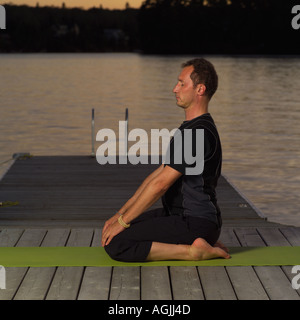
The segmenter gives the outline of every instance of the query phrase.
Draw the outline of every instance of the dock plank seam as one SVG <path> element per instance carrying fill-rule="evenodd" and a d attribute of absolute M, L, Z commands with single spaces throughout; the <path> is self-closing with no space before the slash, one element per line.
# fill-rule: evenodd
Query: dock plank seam
<path fill-rule="evenodd" d="M 202 292 L 202 294 L 204 298 L 204 300 L 206 300 L 206 296 L 204 288 L 202 282 L 201 277 L 199 272 L 199 268 L 196 268 L 196 270 L 198 277 L 200 285 Z"/>
<path fill-rule="evenodd" d="M 233 284 L 232 280 L 231 280 L 230 276 L 226 267 L 223 267 L 225 271 L 229 281 L 230 281 L 231 286 L 233 291 L 235 295 L 236 300 L 239 300 L 238 297 L 235 287 Z"/>
<path fill-rule="evenodd" d="M 174 296 L 172 282 L 170 268 L 169 266 L 167 267 L 168 273 L 168 277 L 170 289 L 171 296 L 171 300 L 174 300 Z"/>
<path fill-rule="evenodd" d="M 47 297 L 50 290 L 52 284 L 56 275 L 56 274 L 58 267 L 55 267 L 54 271 L 50 280 L 46 289 L 42 300 L 46 300 L 46 296 Z"/>

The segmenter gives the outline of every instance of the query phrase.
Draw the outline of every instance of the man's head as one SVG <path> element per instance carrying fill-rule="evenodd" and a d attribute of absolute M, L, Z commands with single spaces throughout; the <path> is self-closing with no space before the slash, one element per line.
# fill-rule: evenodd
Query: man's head
<path fill-rule="evenodd" d="M 194 88 L 198 86 L 196 85 L 202 84 L 205 86 L 206 90 L 205 89 L 205 94 L 208 98 L 209 101 L 216 91 L 218 86 L 218 76 L 213 65 L 210 62 L 203 58 L 197 58 L 188 61 L 182 64 L 182 68 L 185 68 L 191 66 L 193 67 L 193 71 L 190 76 L 190 77 L 193 82 Z"/>

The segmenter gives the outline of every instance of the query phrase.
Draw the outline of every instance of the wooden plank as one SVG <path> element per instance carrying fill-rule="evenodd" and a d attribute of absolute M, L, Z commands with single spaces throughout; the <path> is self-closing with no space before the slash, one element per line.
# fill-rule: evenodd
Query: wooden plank
<path fill-rule="evenodd" d="M 29 199 L 31 200 L 36 199 L 41 199 L 45 200 L 49 199 L 54 200 L 60 199 L 73 200 L 73 205 L 76 205 L 78 199 L 83 199 L 87 200 L 89 199 L 93 199 L 105 200 L 107 197 L 107 193 L 99 192 L 100 191 L 93 188 L 83 190 L 78 188 L 70 189 L 68 190 L 61 188 L 61 190 L 54 190 L 51 192 L 43 188 L 39 190 L 30 190 L 26 189 L 22 190 L 13 190 L 1 191 L 1 198 L 6 199 L 10 199 L 15 198 L 21 201 Z M 128 199 L 125 195 L 129 195 L 127 191 L 121 199 Z M 116 189 L 116 194 L 115 198 L 121 196 Z"/>
<path fill-rule="evenodd" d="M 6 290 L 0 290 L 0 300 L 12 300 L 16 292 L 28 270 L 28 267 L 10 267 L 6 269 Z M 46 231 L 45 229 L 28 229 L 24 231 L 21 237 L 15 245 L 19 247 L 26 246 L 39 246 L 44 238 Z M 8 238 L 14 238 L 13 237 Z"/>
<path fill-rule="evenodd" d="M 140 267 L 115 267 L 113 268 L 111 284 L 110 295 L 109 300 L 140 300 Z"/>
<path fill-rule="evenodd" d="M 229 276 L 234 288 L 236 294 L 239 300 L 267 300 L 269 299 L 259 279 L 254 271 L 253 267 L 243 266 L 238 267 L 226 267 Z"/>
<path fill-rule="evenodd" d="M 47 230 L 47 233 L 41 245 L 43 247 L 48 247 L 65 246 L 66 243 L 70 233 L 70 231 L 71 230 L 63 228 L 65 229 L 53 229 Z"/>
<path fill-rule="evenodd" d="M 141 267 L 141 300 L 172 300 L 172 294 L 170 285 L 168 267 Z"/>
<path fill-rule="evenodd" d="M 287 240 L 279 230 L 279 228 L 266 228 L 262 227 L 257 229 L 259 234 L 260 234 L 264 241 L 268 246 L 290 246 L 290 244 Z"/>
<path fill-rule="evenodd" d="M 226 269 L 223 267 L 211 267 L 207 268 L 203 267 L 198 267 L 198 270 L 204 292 L 205 299 L 209 300 L 226 299 L 236 299 L 234 291 L 230 281 L 228 277 Z M 234 228 L 223 227 L 219 240 L 226 246 L 241 246 L 234 232 Z"/>
<path fill-rule="evenodd" d="M 99 227 L 94 230 L 93 238 L 91 246 L 94 247 L 101 246 L 102 230 L 103 229 Z"/>
<path fill-rule="evenodd" d="M 249 266 L 243 267 L 237 266 L 235 267 L 226 267 L 226 271 L 230 279 L 234 291 L 236 295 L 239 300 L 267 300 L 268 297 L 264 289 L 253 268 Z M 235 229 L 229 228 L 224 228 L 221 241 L 223 240 L 226 246 L 241 246 L 240 241 L 236 236 Z"/>
<path fill-rule="evenodd" d="M 236 300 L 237 298 L 236 296 L 225 268 L 223 267 L 198 267 L 200 277 L 206 300 Z"/>
<path fill-rule="evenodd" d="M 300 300 L 300 298 L 295 289 L 293 289 L 290 281 L 279 266 L 266 266 L 262 267 L 255 267 L 255 270 L 271 300 Z"/>
<path fill-rule="evenodd" d="M 170 267 L 170 273 L 172 286 L 173 296 L 173 300 L 204 300 L 204 298 L 196 267 L 186 267 Z"/>
<path fill-rule="evenodd" d="M 285 237 L 292 246 L 300 246 L 300 228 L 290 227 L 281 227 L 280 230 Z M 296 274 L 292 273 L 292 267 L 294 266 L 283 266 L 282 269 L 285 273 L 291 283 L 293 278 Z M 298 294 L 300 297 L 300 288 L 296 290 L 295 290 Z"/>
<path fill-rule="evenodd" d="M 78 293 L 84 270 L 84 267 L 58 267 L 45 300 L 76 300 Z M 69 240 L 68 238 L 67 246 L 90 246 L 92 240 L 93 234 L 93 229 L 72 229 L 71 232 Z"/>
<path fill-rule="evenodd" d="M 12 299 L 23 276 L 26 271 L 25 269 L 20 272 L 19 272 L 17 268 L 6 268 L 6 290 L 0 290 L 0 300 L 8 300 Z M 25 230 L 19 229 L 4 229 L 6 230 L 1 230 L 0 237 L 0 246 L 5 247 L 15 246 L 15 245 L 19 240 L 24 231 Z"/>
<path fill-rule="evenodd" d="M 235 234 L 234 229 L 231 227 L 223 227 L 219 239 L 224 245 L 230 247 L 241 246 L 239 241 L 236 235 Z"/>
<path fill-rule="evenodd" d="M 238 227 L 234 229 L 239 241 L 243 247 L 251 246 L 262 247 L 260 246 L 265 246 L 265 243 L 261 237 L 258 233 L 256 229 L 257 228 L 245 227 Z"/>
<path fill-rule="evenodd" d="M 280 227 L 279 230 L 287 240 L 292 246 L 300 246 L 300 228 L 290 227 Z"/>
<path fill-rule="evenodd" d="M 52 280 L 54 274 L 57 268 L 53 267 L 35 267 L 29 269 L 16 294 L 13 300 L 43 300 L 45 297 Z M 47 231 L 47 233 L 42 243 L 41 247 L 47 247 L 64 246 L 66 242 L 69 235 L 70 230 L 66 229 L 52 229 Z"/>
<path fill-rule="evenodd" d="M 8 247 L 15 246 L 17 242 L 18 242 L 24 231 L 23 229 L 3 229 L 5 230 L 1 230 L 0 237 L 0 246 L 3 247 Z"/>
<path fill-rule="evenodd" d="M 103 226 L 104 222 L 103 220 L 82 220 L 84 219 L 78 220 L 52 220 L 44 219 L 42 220 L 16 220 L 18 221 L 6 220 L 4 222 L 7 228 L 9 227 L 16 228 L 27 228 L 29 223 L 31 227 L 32 228 L 36 227 L 48 229 L 57 228 L 66 228 L 70 229 L 79 228 L 93 228 L 96 226 Z"/>
<path fill-rule="evenodd" d="M 298 300 L 299 296 L 295 290 L 293 290 L 290 282 L 284 273 L 282 269 L 278 266 L 255 266 L 254 269 L 265 289 L 268 295 L 271 300 Z M 266 245 L 264 241 L 257 232 L 254 228 L 236 228 L 235 230 L 237 235 L 238 235 L 243 246 L 264 246 Z M 274 242 L 274 237 L 278 235 L 278 229 L 269 228 L 267 229 L 260 229 L 260 232 L 265 235 L 265 239 L 272 239 Z M 286 243 L 286 239 L 282 236 L 280 240 L 275 240 L 279 243 Z"/>
<path fill-rule="evenodd" d="M 223 226 L 226 227 L 258 227 L 278 227 L 278 224 L 276 223 L 270 222 L 263 219 L 227 219 L 223 220 Z"/>
<path fill-rule="evenodd" d="M 84 275 L 79 293 L 78 300 L 108 300 L 109 296 L 111 277 L 112 271 L 112 267 L 87 267 L 85 270 Z"/>
<path fill-rule="evenodd" d="M 109 297 L 111 278 L 112 271 L 112 267 L 86 267 L 82 281 L 78 297 L 78 300 L 107 300 Z M 92 246 L 101 246 L 101 241 L 102 229 L 99 228 L 94 230 L 94 234 L 93 239 Z"/>
<path fill-rule="evenodd" d="M 84 246 L 90 246 L 92 242 L 94 230 L 90 228 L 80 228 L 78 229 L 72 229 L 71 232 L 70 236 L 67 243 L 67 246 L 77 247 Z"/>
<path fill-rule="evenodd" d="M 25 247 L 40 246 L 46 234 L 46 231 L 48 230 L 42 229 L 26 229 L 17 243 L 16 246 L 21 247 Z"/>

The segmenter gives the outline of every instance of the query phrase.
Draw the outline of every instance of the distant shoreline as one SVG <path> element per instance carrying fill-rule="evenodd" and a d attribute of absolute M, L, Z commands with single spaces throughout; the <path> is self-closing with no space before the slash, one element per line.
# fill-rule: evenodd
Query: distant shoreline
<path fill-rule="evenodd" d="M 275 7 L 271 0 L 264 1 L 252 0 L 250 4 L 246 4 L 241 0 L 235 0 L 234 5 L 212 2 L 207 6 L 202 3 L 159 1 L 145 1 L 141 8 L 107 9 L 94 7 L 89 9 L 48 6 L 36 6 L 4 4 L 6 11 L 6 29 L 0 29 L 0 53 L 110 53 L 115 52 L 168 55 L 190 55 L 255 56 L 296 56 L 300 55 L 299 30 L 293 29 L 291 22 L 294 16 L 291 12 L 292 6 L 284 0 L 278 0 Z"/>

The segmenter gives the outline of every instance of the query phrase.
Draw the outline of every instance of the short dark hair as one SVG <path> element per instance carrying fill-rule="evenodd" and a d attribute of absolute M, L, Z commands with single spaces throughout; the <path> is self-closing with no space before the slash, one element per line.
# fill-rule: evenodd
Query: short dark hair
<path fill-rule="evenodd" d="M 212 63 L 203 58 L 197 58 L 188 61 L 182 64 L 182 68 L 190 66 L 194 66 L 194 69 L 190 76 L 193 82 L 195 88 L 198 84 L 203 83 L 206 87 L 206 94 L 210 100 L 212 96 L 213 96 L 217 89 L 218 85 L 218 76 Z"/>

